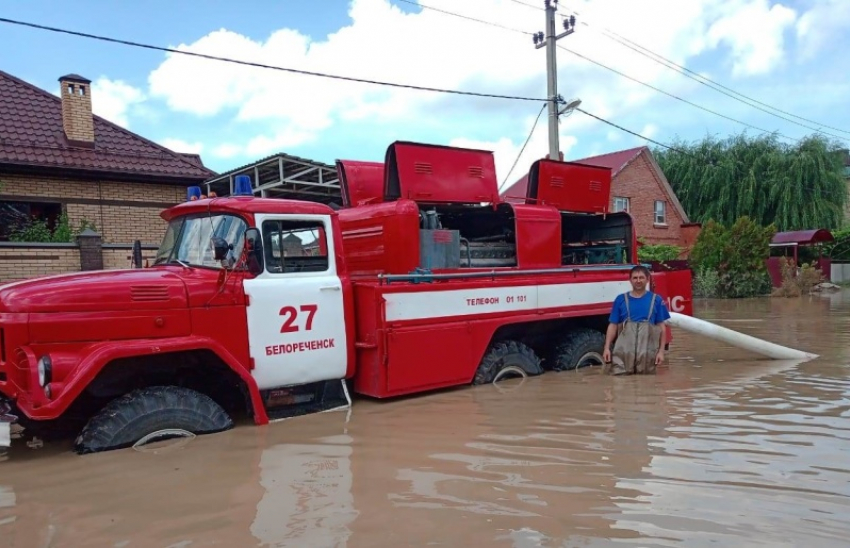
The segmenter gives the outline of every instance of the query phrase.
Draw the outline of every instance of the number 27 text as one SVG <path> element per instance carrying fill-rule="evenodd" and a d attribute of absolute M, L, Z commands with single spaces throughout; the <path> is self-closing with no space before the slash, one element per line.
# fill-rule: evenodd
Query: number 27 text
<path fill-rule="evenodd" d="M 292 306 L 285 306 L 280 309 L 279 315 L 285 318 L 285 319 L 280 329 L 280 333 L 289 333 L 298 331 L 302 328 L 296 322 L 298 315 L 298 310 Z M 309 305 L 301 305 L 299 308 L 301 312 L 307 312 L 307 317 L 305 323 L 304 329 L 308 331 L 312 329 L 312 325 L 314 317 L 319 307 L 313 303 Z"/>

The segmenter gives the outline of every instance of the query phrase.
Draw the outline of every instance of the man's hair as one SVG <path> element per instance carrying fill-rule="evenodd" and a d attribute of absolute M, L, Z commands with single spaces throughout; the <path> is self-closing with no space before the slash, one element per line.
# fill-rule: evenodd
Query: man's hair
<path fill-rule="evenodd" d="M 650 277 L 650 273 L 649 269 L 642 265 L 639 265 L 635 266 L 631 269 L 629 275 L 629 279 L 636 272 L 641 272 L 648 278 Z"/>

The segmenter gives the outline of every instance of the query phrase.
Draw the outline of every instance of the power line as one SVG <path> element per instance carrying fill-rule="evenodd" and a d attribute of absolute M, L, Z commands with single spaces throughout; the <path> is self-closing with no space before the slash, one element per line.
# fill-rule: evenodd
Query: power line
<path fill-rule="evenodd" d="M 766 134 L 775 134 L 781 137 L 797 142 L 800 140 L 779 133 L 766 130 L 715 111 L 663 90 L 650 84 L 637 79 L 628 75 L 567 48 L 559 45 L 558 47 L 576 56 L 612 72 L 622 77 L 652 89 L 657 92 L 672 98 L 683 102 L 689 105 L 720 117 L 759 131 Z"/>
<path fill-rule="evenodd" d="M 539 7 L 540 6 L 534 6 L 526 3 L 520 0 L 509 0 L 517 4 L 539 11 L 544 11 L 544 9 Z"/>
<path fill-rule="evenodd" d="M 716 162 L 712 159 L 705 156 L 701 157 L 694 153 L 665 144 L 628 129 L 590 113 L 584 110 L 579 107 L 575 107 L 576 110 L 603 123 L 616 128 L 639 138 L 653 143 L 669 150 L 675 152 L 685 155 L 707 164 L 713 167 L 717 167 Z M 815 192 L 814 187 L 802 185 L 800 189 Z M 739 165 L 745 165 L 740 159 L 734 159 L 735 163 Z"/>
<path fill-rule="evenodd" d="M 533 33 L 506 26 L 496 23 L 475 18 L 457 13 L 452 12 L 438 8 L 425 5 L 413 0 L 397 0 L 397 1 L 412 5 L 417 6 L 425 10 L 429 10 L 475 22 L 489 26 L 527 35 L 533 35 Z"/>
<path fill-rule="evenodd" d="M 850 135 L 849 131 L 793 114 L 743 94 L 715 81 L 646 48 L 619 34 L 601 26 L 601 34 L 642 55 L 666 67 L 731 98 L 771 115 L 797 125 L 832 136 L 846 141 L 846 137 L 840 137 L 813 127 L 805 125 L 755 105 L 754 103 L 771 109 L 786 115 L 814 124 L 823 128 L 828 128 Z M 591 24 L 585 21 L 579 21 L 583 25 L 596 31 Z M 581 14 L 573 10 L 567 10 L 577 16 Z"/>
<path fill-rule="evenodd" d="M 296 69 L 192 52 L 185 51 L 76 31 L 0 17 L 0 22 L 53 32 L 135 47 L 249 66 L 306 75 L 392 87 L 459 95 L 515 100 L 544 102 L 544 109 L 549 99 L 474 92 L 395 83 Z M 680 152 L 687 153 L 644 136 L 578 108 L 583 113 L 615 128 L 666 148 Z M 533 34 L 523 31 L 510 28 L 454 13 L 417 4 L 422 7 L 455 16 L 525 34 Z M 662 93 L 671 95 L 650 85 L 625 75 L 589 59 L 588 60 L 644 85 L 651 87 Z M 538 9 L 518 0 L 511 0 L 517 3 L 531 8 Z M 697 104 L 692 105 L 707 110 Z"/>
<path fill-rule="evenodd" d="M 508 181 L 510 176 L 517 164 L 530 140 L 534 132 L 541 115 L 545 109 L 547 105 L 544 104 L 541 108 L 530 130 L 525 142 L 521 148 L 511 168 L 505 177 L 500 187 L 500 191 Z"/>
<path fill-rule="evenodd" d="M 563 50 L 627 79 L 652 89 L 657 92 L 704 111 L 766 134 L 773 134 L 792 141 L 799 142 L 800 140 L 777 132 L 764 129 L 723 114 L 680 97 L 624 73 L 563 46 L 557 45 Z M 443 14 L 460 18 L 488 26 L 493 26 L 524 35 L 535 35 L 533 33 L 468 16 L 422 4 L 412 0 L 397 0 L 402 2 L 417 6 L 425 10 L 432 10 Z M 544 9 L 524 3 L 520 0 L 510 0 L 516 3 L 540 11 Z"/>
<path fill-rule="evenodd" d="M 312 76 L 391 87 L 469 96 L 527 101 L 540 101 L 545 102 L 549 99 L 484 93 L 413 85 L 351 77 L 264 64 L 205 54 L 174 49 L 125 40 L 31 23 L 0 17 L 0 22 L 54 32 L 147 49 L 184 55 L 237 64 Z"/>
<path fill-rule="evenodd" d="M 575 110 L 604 123 L 625 132 L 670 150 L 676 152 L 692 156 L 692 154 L 688 152 L 665 144 L 642 135 L 634 131 L 628 129 L 590 113 L 579 107 L 575 107 Z"/>

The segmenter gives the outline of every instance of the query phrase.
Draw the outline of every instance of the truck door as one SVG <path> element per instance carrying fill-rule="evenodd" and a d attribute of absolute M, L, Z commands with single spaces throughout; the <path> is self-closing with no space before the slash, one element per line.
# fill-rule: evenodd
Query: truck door
<path fill-rule="evenodd" d="M 250 352 L 254 362 L 253 374 L 260 389 L 265 389 L 309 383 L 318 381 L 344 378 L 347 370 L 347 344 L 344 318 L 342 284 L 337 274 L 334 245 L 330 217 L 321 215 L 259 215 L 254 216 L 263 242 L 263 272 L 255 278 L 244 280 L 244 288 L 248 298 L 247 317 Z"/>

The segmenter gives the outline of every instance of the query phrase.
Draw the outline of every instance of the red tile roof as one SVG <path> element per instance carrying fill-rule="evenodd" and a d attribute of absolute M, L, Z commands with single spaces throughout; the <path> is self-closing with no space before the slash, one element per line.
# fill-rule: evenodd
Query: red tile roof
<path fill-rule="evenodd" d="M 60 98 L 0 70 L 0 166 L 11 167 L 48 168 L 94 172 L 102 175 L 120 175 L 140 180 L 148 179 L 171 180 L 177 183 L 197 184 L 215 175 L 216 173 L 204 167 L 199 156 L 177 153 L 94 115 L 95 147 L 91 149 L 70 147 L 63 131 L 62 106 Z"/>
<path fill-rule="evenodd" d="M 642 152 L 648 148 L 644 146 L 634 148 L 576 160 L 569 160 L 573 162 L 609 168 L 612 170 L 612 178 L 616 175 Z M 512 202 L 524 202 L 527 191 L 528 175 L 526 174 L 512 185 L 501 192 L 501 196 Z"/>

